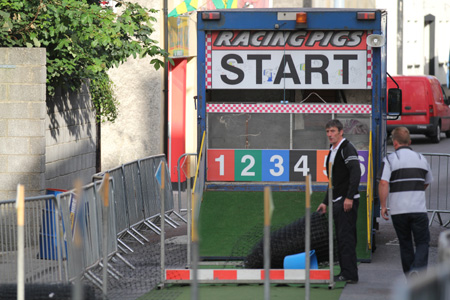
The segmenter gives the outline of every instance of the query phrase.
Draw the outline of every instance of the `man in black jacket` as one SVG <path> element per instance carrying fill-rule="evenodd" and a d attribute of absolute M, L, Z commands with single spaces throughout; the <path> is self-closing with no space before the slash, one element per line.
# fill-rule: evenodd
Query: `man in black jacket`
<path fill-rule="evenodd" d="M 332 163 L 332 185 L 333 213 L 338 249 L 338 259 L 341 270 L 340 274 L 336 276 L 335 281 L 344 281 L 348 283 L 357 283 L 359 279 L 358 274 L 356 250 L 357 234 L 356 228 L 357 214 L 360 196 L 358 190 L 361 174 L 360 164 L 357 151 L 353 145 L 343 137 L 343 124 L 337 119 L 329 121 L 326 125 L 326 130 L 327 136 L 331 144 L 330 151 L 327 157 L 327 166 Z M 328 202 L 328 191 L 325 198 L 316 211 L 326 213 Z M 327 175 L 330 177 L 329 171 L 327 167 Z"/>

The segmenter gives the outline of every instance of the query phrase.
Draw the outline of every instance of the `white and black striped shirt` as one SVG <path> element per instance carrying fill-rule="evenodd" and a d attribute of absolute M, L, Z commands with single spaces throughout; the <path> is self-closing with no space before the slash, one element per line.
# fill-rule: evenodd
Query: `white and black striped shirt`
<path fill-rule="evenodd" d="M 430 167 L 425 157 L 408 147 L 400 147 L 393 153 L 384 158 L 379 179 L 389 182 L 389 189 L 388 206 L 392 215 L 408 213 L 427 212 L 425 194 L 425 185 L 432 183 L 433 179 Z"/>

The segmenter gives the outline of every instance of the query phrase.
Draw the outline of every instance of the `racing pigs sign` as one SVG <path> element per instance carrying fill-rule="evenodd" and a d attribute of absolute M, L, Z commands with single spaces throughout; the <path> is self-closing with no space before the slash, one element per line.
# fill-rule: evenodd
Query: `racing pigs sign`
<path fill-rule="evenodd" d="M 206 53 L 206 74 L 207 88 L 215 89 L 371 89 L 371 50 L 366 44 L 367 31 L 299 31 L 215 31 L 207 34 Z"/>

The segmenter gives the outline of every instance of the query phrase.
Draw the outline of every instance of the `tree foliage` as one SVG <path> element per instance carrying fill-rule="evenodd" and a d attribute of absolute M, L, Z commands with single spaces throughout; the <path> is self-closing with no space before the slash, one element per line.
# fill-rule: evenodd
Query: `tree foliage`
<path fill-rule="evenodd" d="M 155 30 L 153 26 L 157 21 L 155 17 L 156 10 L 145 8 L 136 3 L 118 1 L 118 13 L 114 13 L 112 9 L 103 8 L 94 0 L 0 0 L 0 47 L 45 47 L 47 55 L 47 91 L 49 96 L 54 96 L 57 87 L 74 91 L 78 90 L 85 80 L 89 79 L 91 83 L 92 100 L 99 116 L 104 120 L 114 121 L 117 115 L 117 102 L 113 93 L 112 84 L 105 72 L 109 69 L 118 66 L 130 57 L 151 57 L 150 63 L 157 70 L 164 66 L 163 57 L 167 57 L 167 53 L 157 45 L 157 41 L 150 37 Z"/>

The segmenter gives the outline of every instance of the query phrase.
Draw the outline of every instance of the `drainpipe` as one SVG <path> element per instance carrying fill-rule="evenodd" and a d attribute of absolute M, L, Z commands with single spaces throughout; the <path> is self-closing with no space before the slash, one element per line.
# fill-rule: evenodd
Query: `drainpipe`
<path fill-rule="evenodd" d="M 397 74 L 401 75 L 402 73 L 403 75 L 403 0 L 398 0 L 397 5 L 397 58 Z"/>
<path fill-rule="evenodd" d="M 429 14 L 425 16 L 425 21 L 424 19 L 425 26 L 429 25 L 429 70 L 428 74 L 431 75 L 435 75 L 435 16 L 430 14 Z"/>
<path fill-rule="evenodd" d="M 163 88 L 164 96 L 164 111 L 163 134 L 163 151 L 166 155 L 166 159 L 168 159 L 168 101 L 168 74 L 169 62 L 166 57 L 164 60 L 164 90 Z M 164 34 L 163 32 L 164 38 L 164 49 L 168 54 L 168 0 L 163 0 L 163 18 Z"/>

